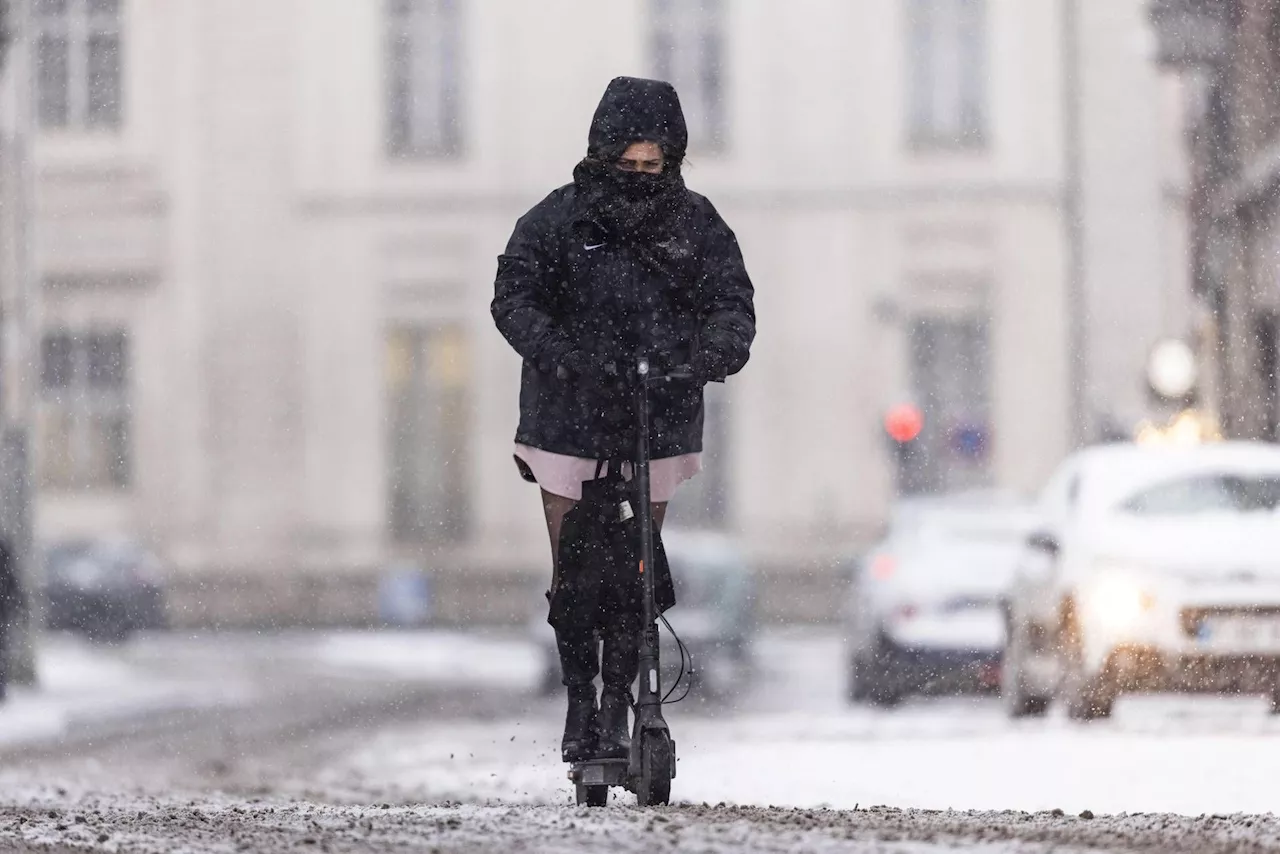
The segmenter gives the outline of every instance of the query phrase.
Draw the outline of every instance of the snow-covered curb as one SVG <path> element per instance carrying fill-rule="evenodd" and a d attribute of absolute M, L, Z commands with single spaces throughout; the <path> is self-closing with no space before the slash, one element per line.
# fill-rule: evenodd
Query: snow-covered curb
<path fill-rule="evenodd" d="M 513 634 L 488 635 L 445 631 L 377 632 L 342 632 L 318 636 L 313 647 L 316 660 L 327 666 L 367 674 L 376 674 L 405 681 L 452 683 L 526 690 L 534 687 L 540 670 L 539 651 L 532 640 Z"/>
<path fill-rule="evenodd" d="M 38 682 L 34 687 L 10 686 L 7 701 L 0 705 L 0 748 L 58 739 L 75 727 L 98 727 L 146 715 L 225 702 L 243 694 L 243 687 L 222 682 L 212 684 L 201 679 L 199 674 L 161 676 L 149 672 L 143 665 L 130 661 L 124 648 L 96 647 L 74 638 L 54 635 L 42 640 L 36 654 Z"/>

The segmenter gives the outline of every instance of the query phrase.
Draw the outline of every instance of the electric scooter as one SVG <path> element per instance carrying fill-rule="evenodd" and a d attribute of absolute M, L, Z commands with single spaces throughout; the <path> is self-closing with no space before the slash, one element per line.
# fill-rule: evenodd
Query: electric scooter
<path fill-rule="evenodd" d="M 623 759 L 598 759 L 572 763 L 568 777 L 575 784 L 576 804 L 604 807 L 610 786 L 622 787 L 634 793 L 640 806 L 663 805 L 669 803 L 672 779 L 676 776 L 676 746 L 663 716 L 659 656 L 658 618 L 653 567 L 653 534 L 650 495 L 649 420 L 649 388 L 652 384 L 690 378 L 689 367 L 678 367 L 663 375 L 653 375 L 648 357 L 639 357 L 636 367 L 636 395 L 637 451 L 632 482 L 634 491 L 633 502 L 639 527 L 640 557 L 638 568 L 642 584 L 642 617 L 638 661 L 639 683 L 629 758 Z"/>

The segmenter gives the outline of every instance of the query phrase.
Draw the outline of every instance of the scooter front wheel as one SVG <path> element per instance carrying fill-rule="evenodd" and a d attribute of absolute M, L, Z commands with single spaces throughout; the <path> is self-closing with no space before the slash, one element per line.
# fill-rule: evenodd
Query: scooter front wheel
<path fill-rule="evenodd" d="M 576 785 L 576 805 L 585 805 L 591 807 L 604 807 L 607 803 L 609 786 L 605 785 L 585 785 L 580 783 Z"/>
<path fill-rule="evenodd" d="M 641 748 L 641 774 L 637 794 L 637 802 L 639 806 L 665 805 L 669 803 L 671 786 L 673 761 L 671 741 L 667 733 L 659 731 L 644 732 Z"/>

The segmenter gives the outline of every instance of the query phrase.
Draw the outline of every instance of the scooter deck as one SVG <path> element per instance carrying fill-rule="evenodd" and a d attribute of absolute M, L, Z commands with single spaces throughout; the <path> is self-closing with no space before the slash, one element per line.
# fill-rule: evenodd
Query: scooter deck
<path fill-rule="evenodd" d="M 598 759 L 572 763 L 568 775 L 570 780 L 577 784 L 587 786 L 624 786 L 628 781 L 627 773 L 628 765 L 628 760 L 624 758 L 618 759 Z"/>

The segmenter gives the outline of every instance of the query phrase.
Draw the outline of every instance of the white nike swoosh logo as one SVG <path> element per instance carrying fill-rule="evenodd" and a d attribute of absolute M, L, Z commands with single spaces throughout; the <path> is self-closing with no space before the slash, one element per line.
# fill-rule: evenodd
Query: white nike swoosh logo
<path fill-rule="evenodd" d="M 601 243 L 592 245 L 584 244 L 583 248 L 587 251 L 591 251 L 602 247 L 606 245 L 605 243 Z"/>

